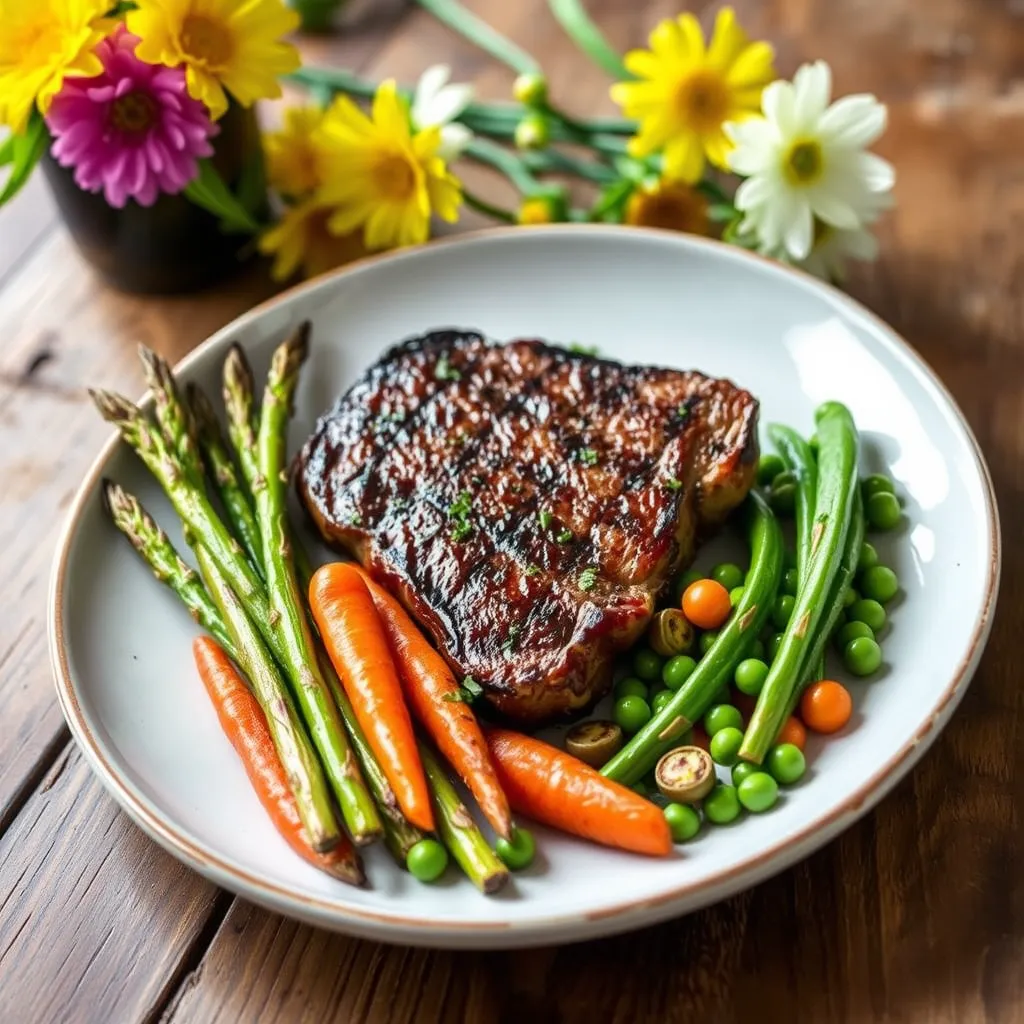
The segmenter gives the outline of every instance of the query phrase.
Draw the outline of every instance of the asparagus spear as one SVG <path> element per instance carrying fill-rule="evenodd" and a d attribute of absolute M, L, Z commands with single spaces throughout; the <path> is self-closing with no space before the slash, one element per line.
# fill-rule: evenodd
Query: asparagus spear
<path fill-rule="evenodd" d="M 255 407 L 255 386 L 253 372 L 243 349 L 236 342 L 230 349 L 223 368 L 223 397 L 228 420 L 228 433 L 244 479 L 251 493 L 255 493 L 259 475 L 256 438 L 258 426 L 258 419 Z"/>
<path fill-rule="evenodd" d="M 194 422 L 199 445 L 229 521 L 254 566 L 262 572 L 263 560 L 259 529 L 247 487 L 239 480 L 238 471 L 227 447 L 218 419 L 207 395 L 193 382 L 189 382 L 186 391 L 187 404 Z"/>
<path fill-rule="evenodd" d="M 450 852 L 465 873 L 484 894 L 491 894 L 499 890 L 508 880 L 509 872 L 491 848 L 459 796 L 451 780 L 435 755 L 426 745 L 420 743 L 421 758 L 430 788 L 439 835 Z"/>
<path fill-rule="evenodd" d="M 102 486 L 103 500 L 116 526 L 128 539 L 136 550 L 147 562 L 158 580 L 168 586 L 178 595 L 196 622 L 212 635 L 234 660 L 238 661 L 233 641 L 216 606 L 213 602 L 198 575 L 179 555 L 164 532 L 136 498 L 112 481 L 104 479 Z"/>
<path fill-rule="evenodd" d="M 324 852 L 337 844 L 340 836 L 333 814 L 329 791 L 322 769 L 299 721 L 294 704 L 273 660 L 241 602 L 210 553 L 201 543 L 196 548 L 201 570 L 231 635 L 243 669 L 264 712 L 279 756 L 284 766 L 313 850 Z"/>
<path fill-rule="evenodd" d="M 308 621 L 304 596 L 300 591 L 296 574 L 287 513 L 286 431 L 300 368 L 307 354 L 310 324 L 306 321 L 275 351 L 265 388 L 257 445 L 258 471 L 254 491 L 271 609 L 269 622 L 286 669 L 292 677 L 307 711 L 307 718 L 325 762 L 348 828 L 357 843 L 369 842 L 382 834 L 382 822 L 365 786 L 321 669 L 315 641 Z"/>
<path fill-rule="evenodd" d="M 170 366 L 164 359 L 144 345 L 139 345 L 138 352 L 147 384 L 153 396 L 157 422 L 191 480 L 202 488 L 205 477 L 204 469 L 189 413 L 181 399 Z"/>
<path fill-rule="evenodd" d="M 319 674 L 295 659 L 295 649 L 289 649 L 279 628 L 280 612 L 273 611 L 262 582 L 200 488 L 190 480 L 181 463 L 159 431 L 155 430 L 138 408 L 122 396 L 94 390 L 91 394 L 103 417 L 117 426 L 122 436 L 159 481 L 191 534 L 224 576 L 289 677 L 311 735 L 356 843 L 371 841 L 381 830 L 380 820 L 359 775 L 335 708 Z M 364 823 L 374 827 L 364 830 Z"/>

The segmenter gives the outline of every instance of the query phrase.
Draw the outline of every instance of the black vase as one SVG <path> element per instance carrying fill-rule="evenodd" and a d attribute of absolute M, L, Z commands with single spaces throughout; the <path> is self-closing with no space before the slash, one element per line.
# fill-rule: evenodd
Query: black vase
<path fill-rule="evenodd" d="M 112 285 L 124 291 L 142 294 L 175 294 L 196 291 L 218 283 L 234 273 L 256 254 L 255 240 L 249 235 L 223 232 L 217 218 L 180 195 L 161 195 L 153 205 L 145 208 L 130 198 L 123 209 L 112 208 L 100 193 L 85 192 L 76 185 L 72 170 L 61 167 L 47 151 L 41 164 L 63 218 L 83 257 Z M 260 135 L 254 111 L 233 103 L 219 123 L 221 131 L 214 140 L 215 151 L 212 162 L 227 185 L 256 219 L 266 218 L 267 200 Z"/>

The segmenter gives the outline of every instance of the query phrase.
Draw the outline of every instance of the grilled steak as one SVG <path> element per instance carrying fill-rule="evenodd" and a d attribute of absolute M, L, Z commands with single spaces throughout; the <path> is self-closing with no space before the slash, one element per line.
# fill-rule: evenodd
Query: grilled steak
<path fill-rule="evenodd" d="M 755 473 L 757 402 L 748 392 L 698 373 L 624 365 L 526 339 L 499 346 L 472 332 L 438 331 L 396 346 L 368 371 L 321 420 L 301 455 L 298 481 L 301 497 L 325 539 L 352 552 L 418 619 L 458 674 L 474 676 L 499 712 L 532 724 L 583 708 L 609 689 L 613 654 L 633 643 L 648 625 L 658 593 L 674 573 L 691 560 L 698 527 L 718 522 L 745 497 Z"/>

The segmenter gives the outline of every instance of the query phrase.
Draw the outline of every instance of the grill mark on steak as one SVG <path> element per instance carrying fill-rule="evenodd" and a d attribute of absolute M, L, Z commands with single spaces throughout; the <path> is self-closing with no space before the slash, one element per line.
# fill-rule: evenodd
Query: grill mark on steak
<path fill-rule="evenodd" d="M 658 590 L 691 555 L 697 525 L 717 522 L 746 495 L 756 467 L 756 402 L 747 392 L 697 373 L 623 365 L 529 340 L 495 346 L 477 333 L 448 330 L 409 340 L 386 353 L 321 420 L 300 457 L 299 490 L 324 538 L 349 550 L 411 610 L 458 672 L 475 676 L 499 711 L 532 723 L 583 707 L 608 689 L 613 653 L 634 641 L 648 624 Z"/>

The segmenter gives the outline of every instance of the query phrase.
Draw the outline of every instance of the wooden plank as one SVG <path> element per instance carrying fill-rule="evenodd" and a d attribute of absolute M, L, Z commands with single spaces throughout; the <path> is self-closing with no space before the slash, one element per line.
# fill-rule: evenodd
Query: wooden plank
<path fill-rule="evenodd" d="M 101 789 L 74 744 L 67 746 L 0 844 L 0 1020 L 14 1022 L 143 1021 L 160 1005 L 176 978 L 167 965 L 185 965 L 196 944 L 204 945 L 207 921 L 219 922 L 229 899 L 215 899 L 217 889 L 167 855 L 138 831 Z"/>
<path fill-rule="evenodd" d="M 0 289 L 9 276 L 43 239 L 54 230 L 57 224 L 57 216 L 55 206 L 41 174 L 34 176 L 18 197 L 0 209 Z"/>

